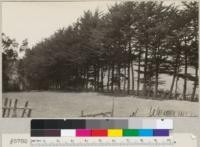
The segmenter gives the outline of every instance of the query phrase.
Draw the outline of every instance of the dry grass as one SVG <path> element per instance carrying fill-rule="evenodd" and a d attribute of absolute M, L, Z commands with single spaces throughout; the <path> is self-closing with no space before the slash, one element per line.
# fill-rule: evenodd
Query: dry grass
<path fill-rule="evenodd" d="M 111 112 L 113 108 L 113 97 L 114 99 L 114 112 L 113 116 L 118 117 L 141 116 L 150 116 L 152 108 L 158 113 L 159 110 L 163 113 L 159 112 L 160 116 L 170 112 L 174 112 L 181 115 L 192 116 L 197 116 L 199 108 L 198 109 L 199 104 L 194 102 L 183 101 L 169 100 L 157 100 L 143 99 L 136 97 L 131 96 L 119 97 L 108 96 L 96 93 L 90 92 L 77 93 L 69 92 L 55 92 L 45 91 L 43 92 L 12 92 L 3 94 L 3 101 L 7 97 L 13 99 L 17 98 L 21 101 L 29 101 L 31 109 L 33 107 L 32 117 L 77 117 L 81 116 L 81 111 L 84 111 L 85 114 L 96 114 L 106 112 Z"/>

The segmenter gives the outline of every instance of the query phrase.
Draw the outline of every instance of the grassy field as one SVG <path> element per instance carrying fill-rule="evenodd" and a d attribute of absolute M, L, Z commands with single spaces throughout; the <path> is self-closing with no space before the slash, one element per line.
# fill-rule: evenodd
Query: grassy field
<path fill-rule="evenodd" d="M 109 96 L 91 92 L 74 93 L 72 92 L 55 92 L 46 91 L 42 92 L 15 92 L 3 93 L 3 102 L 6 97 L 11 99 L 15 99 L 15 98 L 19 99 L 19 105 L 23 105 L 28 100 L 31 108 L 33 108 L 31 117 L 77 117 L 81 116 L 81 111 L 84 111 L 84 114 L 95 114 L 105 112 L 112 111 L 113 105 L 113 98 L 114 100 L 114 117 L 129 117 L 132 113 L 137 111 L 136 116 L 148 116 L 151 114 L 151 110 L 155 110 L 153 111 L 159 113 L 162 111 L 166 113 L 169 112 L 174 112 L 178 113 L 183 112 L 185 116 L 197 116 L 199 109 L 199 104 L 194 102 L 183 101 L 169 100 L 158 100 L 142 99 L 137 97 L 129 96 L 123 97 L 119 97 Z"/>

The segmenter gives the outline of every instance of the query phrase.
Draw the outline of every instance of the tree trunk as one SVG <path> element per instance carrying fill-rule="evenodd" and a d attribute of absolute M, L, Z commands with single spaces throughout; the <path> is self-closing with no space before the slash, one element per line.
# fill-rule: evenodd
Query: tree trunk
<path fill-rule="evenodd" d="M 186 96 L 187 84 L 187 70 L 188 66 L 187 63 L 188 65 L 187 61 L 188 55 L 187 54 L 187 50 L 185 49 L 184 53 L 185 51 L 184 55 L 185 53 L 184 58 L 185 62 L 184 75 L 184 80 L 183 93 L 183 99 L 186 100 Z M 185 44 L 186 46 L 186 43 Z"/>
<path fill-rule="evenodd" d="M 148 94 L 147 93 L 147 71 L 148 57 L 148 48 L 146 44 L 145 46 L 145 61 L 144 65 L 145 63 L 144 68 L 144 84 L 143 82 L 144 86 L 143 84 L 144 95 Z"/>
<path fill-rule="evenodd" d="M 198 77 L 198 62 L 197 65 L 195 67 L 195 78 L 194 85 L 191 97 L 191 101 L 196 101 L 195 96 L 198 83 L 199 82 Z M 195 37 L 195 43 L 196 41 L 198 45 L 198 36 L 197 34 Z M 198 53 L 197 56 L 196 54 L 197 59 L 199 59 L 198 56 Z M 198 47 L 199 46 L 196 46 L 197 50 L 198 50 Z M 196 27 L 196 32 L 198 30 Z M 197 51 L 197 53 L 199 52 Z"/>
<path fill-rule="evenodd" d="M 138 71 L 137 84 L 137 94 L 139 97 L 140 87 L 140 75 L 141 61 L 141 48 L 139 52 L 138 63 Z"/>
<path fill-rule="evenodd" d="M 85 85 L 86 90 L 88 90 L 88 83 L 89 79 L 88 70 L 88 66 L 86 69 L 86 73 L 85 74 L 86 77 L 85 80 L 86 78 Z"/>
<path fill-rule="evenodd" d="M 121 70 L 120 64 L 118 64 L 117 73 L 117 79 L 118 89 L 120 92 L 121 88 L 121 84 L 120 73 L 121 75 L 120 68 Z"/>
<path fill-rule="evenodd" d="M 97 70 L 97 91 L 99 91 L 100 85 L 100 69 L 98 65 Z"/>
<path fill-rule="evenodd" d="M 177 96 L 178 92 L 178 84 L 179 78 L 180 77 L 176 76 L 176 80 L 175 89 L 175 96 Z"/>
<path fill-rule="evenodd" d="M 129 45 L 128 43 L 129 47 L 128 56 L 128 79 L 127 92 L 129 95 L 130 91 L 130 68 L 131 64 L 130 66 L 131 54 L 131 41 L 129 41 Z M 131 39 L 130 38 L 130 40 L 131 40 Z"/>
<path fill-rule="evenodd" d="M 104 78 L 103 73 L 104 75 L 103 71 L 103 67 L 101 67 L 101 91 L 105 90 L 104 89 Z"/>
<path fill-rule="evenodd" d="M 134 90 L 134 83 L 135 85 L 134 80 L 134 71 L 133 62 L 131 62 L 131 67 L 132 79 L 132 92 L 134 93 L 135 88 Z"/>
<path fill-rule="evenodd" d="M 195 101 L 194 97 L 195 99 L 195 95 L 198 83 L 198 67 L 196 67 L 195 70 L 195 76 L 196 78 L 194 82 L 194 85 L 191 98 L 191 101 Z"/>
<path fill-rule="evenodd" d="M 176 73 L 174 73 L 173 76 L 171 85 L 169 93 L 168 98 L 171 99 L 172 94 L 175 82 L 176 77 Z"/>
<path fill-rule="evenodd" d="M 130 64 L 128 62 L 128 75 L 127 88 L 127 92 L 129 95 L 130 91 Z"/>
<path fill-rule="evenodd" d="M 176 76 L 177 76 L 178 68 L 179 62 L 178 64 L 179 60 L 179 54 L 178 52 L 176 58 L 175 62 L 176 62 L 174 67 L 174 71 L 173 75 L 172 82 L 169 93 L 168 98 L 170 99 L 172 95 L 174 87 Z"/>
<path fill-rule="evenodd" d="M 148 69 L 147 67 L 149 73 L 147 75 L 147 79 L 146 92 L 146 96 L 151 97 L 153 96 L 152 85 L 152 71 L 153 73 L 152 68 L 153 68 L 151 63 L 148 67 L 147 65 Z"/>
<path fill-rule="evenodd" d="M 112 73 L 111 78 L 111 90 L 113 93 L 114 85 L 114 63 L 112 66 L 112 71 L 111 75 Z"/>
<path fill-rule="evenodd" d="M 158 87 L 159 71 L 159 64 L 157 62 L 159 61 L 156 61 L 156 65 L 155 74 L 155 86 L 154 97 L 157 97 Z M 156 60 L 158 60 L 157 58 Z"/>
<path fill-rule="evenodd" d="M 155 64 L 155 83 L 154 87 L 155 85 L 154 90 L 154 97 L 156 98 L 157 97 L 158 89 L 158 84 L 159 80 L 158 82 L 159 78 L 158 80 L 159 76 L 159 69 L 160 59 L 160 55 L 158 54 L 160 46 L 159 45 L 160 43 L 159 43 L 157 47 L 154 54 Z M 160 39 L 159 41 L 160 42 Z"/>
<path fill-rule="evenodd" d="M 108 71 L 107 84 L 107 91 L 111 90 L 109 89 L 110 85 L 110 66 L 108 64 L 108 69 L 107 73 Z"/>
<path fill-rule="evenodd" d="M 152 91 L 153 93 L 152 88 L 152 82 L 151 84 L 152 80 L 152 77 L 148 77 L 148 88 L 146 92 L 147 94 L 145 95 L 149 95 L 147 96 L 152 97 L 153 95 Z"/>
<path fill-rule="evenodd" d="M 97 72 L 96 65 L 94 65 L 94 90 L 97 91 Z"/>
<path fill-rule="evenodd" d="M 125 92 L 126 90 L 126 73 L 127 75 L 126 71 L 126 67 L 124 67 L 124 88 L 123 88 Z"/>

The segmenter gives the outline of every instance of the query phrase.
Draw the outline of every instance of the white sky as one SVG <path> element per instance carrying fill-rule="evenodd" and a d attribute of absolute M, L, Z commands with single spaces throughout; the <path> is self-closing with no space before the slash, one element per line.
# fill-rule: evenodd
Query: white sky
<path fill-rule="evenodd" d="M 60 28 L 69 26 L 77 20 L 81 15 L 82 17 L 83 12 L 89 10 L 94 11 L 97 7 L 101 11 L 106 12 L 108 7 L 114 4 L 117 1 L 88 1 L 86 2 L 4 2 L 2 6 L 2 32 L 11 38 L 15 38 L 17 42 L 21 44 L 22 40 L 26 38 L 28 39 L 29 45 L 30 47 L 43 39 L 48 37 L 54 33 L 54 32 Z"/>
<path fill-rule="evenodd" d="M 58 28 L 66 27 L 72 24 L 81 16 L 82 16 L 83 12 L 88 10 L 95 11 L 96 7 L 101 11 L 107 11 L 107 7 L 115 3 L 114 1 L 102 1 L 104 2 L 97 1 L 89 2 L 7 2 L 3 3 L 2 10 L 2 32 L 8 36 L 17 40 L 20 45 L 23 39 L 27 38 L 31 47 L 36 43 L 43 39 L 48 37 L 54 33 Z"/>

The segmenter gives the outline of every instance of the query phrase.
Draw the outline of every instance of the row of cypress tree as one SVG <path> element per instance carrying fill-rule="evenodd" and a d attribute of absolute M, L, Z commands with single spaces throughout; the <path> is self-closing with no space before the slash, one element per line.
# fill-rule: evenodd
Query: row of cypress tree
<path fill-rule="evenodd" d="M 185 100 L 188 99 L 189 94 L 189 100 L 197 100 L 196 91 L 198 84 L 198 2 L 184 2 L 178 6 L 174 4 L 167 4 L 163 2 L 153 1 L 132 1 L 118 3 L 108 8 L 108 12 L 103 12 L 96 10 L 95 12 L 87 11 L 75 22 L 70 26 L 58 30 L 51 36 L 43 40 L 31 48 L 25 50 L 25 56 L 19 60 L 18 66 L 20 78 L 24 81 L 26 89 L 44 89 L 48 90 L 52 89 L 63 90 L 84 90 L 117 92 L 150 97 L 175 98 L 180 97 Z M 167 91 L 163 91 L 158 87 L 166 82 L 171 82 L 170 86 Z M 184 81 L 182 91 L 178 91 L 177 89 L 179 78 Z M 191 94 L 187 92 L 188 81 L 193 82 L 193 89 Z M 160 78 L 162 74 L 171 76 L 170 81 L 164 81 Z M 193 69 L 191 73 L 189 69 Z"/>

